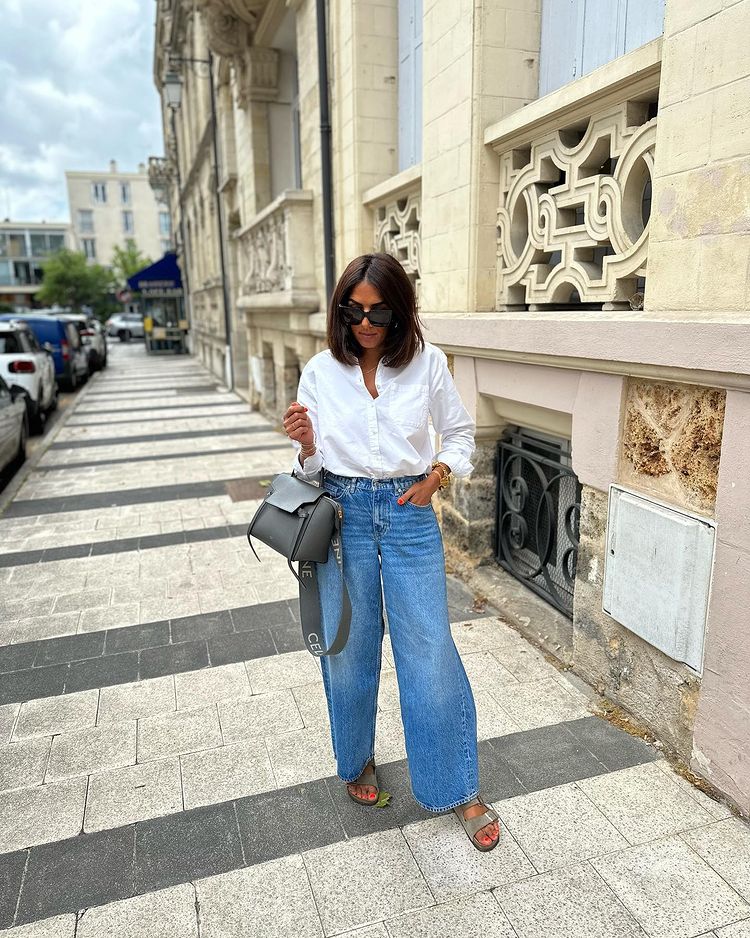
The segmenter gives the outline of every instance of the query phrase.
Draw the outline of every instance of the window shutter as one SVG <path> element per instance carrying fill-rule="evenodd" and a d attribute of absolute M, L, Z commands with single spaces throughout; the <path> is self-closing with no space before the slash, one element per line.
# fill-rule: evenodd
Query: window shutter
<path fill-rule="evenodd" d="M 421 161 L 422 139 L 422 0 L 398 0 L 398 165 L 399 171 Z"/>
<path fill-rule="evenodd" d="M 544 0 L 542 8 L 541 45 L 540 58 L 540 96 L 555 90 L 580 75 L 579 25 L 583 20 L 583 0 Z"/>

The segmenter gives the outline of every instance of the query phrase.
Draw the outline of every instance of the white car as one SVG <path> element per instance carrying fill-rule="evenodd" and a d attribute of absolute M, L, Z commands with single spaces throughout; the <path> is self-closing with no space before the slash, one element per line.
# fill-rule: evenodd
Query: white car
<path fill-rule="evenodd" d="M 24 321 L 19 320 L 0 321 L 0 375 L 8 386 L 19 385 L 26 393 L 28 424 L 31 432 L 42 432 L 47 414 L 56 408 L 58 391 L 53 357 L 50 353 L 40 347 L 34 333 Z"/>
<path fill-rule="evenodd" d="M 107 335 L 114 337 L 119 337 L 120 341 L 126 342 L 132 337 L 144 338 L 145 334 L 142 315 L 137 313 L 123 313 L 117 314 L 109 318 L 106 323 Z"/>
<path fill-rule="evenodd" d="M 27 428 L 26 409 L 23 400 L 26 396 L 20 386 L 14 384 L 11 389 L 0 376 L 0 485 L 4 483 L 9 477 L 24 461 L 26 457 L 26 448 Z"/>

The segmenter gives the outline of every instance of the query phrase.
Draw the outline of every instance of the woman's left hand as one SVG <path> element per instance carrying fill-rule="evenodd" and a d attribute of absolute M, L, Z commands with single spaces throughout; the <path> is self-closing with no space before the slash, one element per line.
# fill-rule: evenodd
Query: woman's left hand
<path fill-rule="evenodd" d="M 409 500 L 416 506 L 425 507 L 430 503 L 432 495 L 439 488 L 440 480 L 437 476 L 437 473 L 433 472 L 425 479 L 415 483 L 402 493 L 398 499 L 398 503 L 402 504 Z"/>

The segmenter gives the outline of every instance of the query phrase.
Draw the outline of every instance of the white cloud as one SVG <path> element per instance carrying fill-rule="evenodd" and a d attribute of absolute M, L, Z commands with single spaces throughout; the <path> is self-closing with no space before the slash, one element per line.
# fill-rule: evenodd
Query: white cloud
<path fill-rule="evenodd" d="M 121 169 L 132 171 L 149 156 L 163 151 L 158 97 L 152 83 L 154 0 L 4 0 L 0 48 L 0 213 L 15 220 L 65 220 L 68 216 L 64 170 L 107 170 L 109 159 L 116 159 Z"/>

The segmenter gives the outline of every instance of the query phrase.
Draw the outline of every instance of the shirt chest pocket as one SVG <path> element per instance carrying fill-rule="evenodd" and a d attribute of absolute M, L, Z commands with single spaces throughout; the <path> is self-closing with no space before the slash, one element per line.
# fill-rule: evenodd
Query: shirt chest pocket
<path fill-rule="evenodd" d="M 424 384 L 393 385 L 389 390 L 388 413 L 390 419 L 396 426 L 409 429 L 416 429 L 426 426 L 428 417 L 428 386 Z"/>

